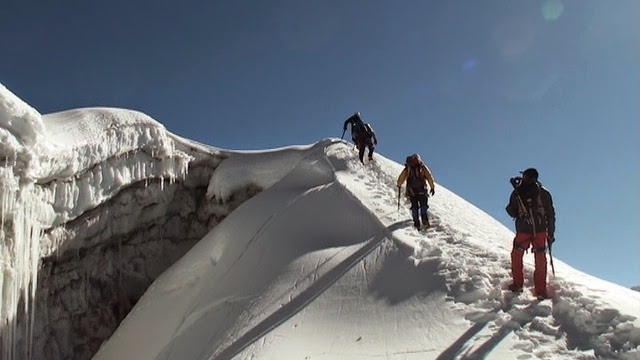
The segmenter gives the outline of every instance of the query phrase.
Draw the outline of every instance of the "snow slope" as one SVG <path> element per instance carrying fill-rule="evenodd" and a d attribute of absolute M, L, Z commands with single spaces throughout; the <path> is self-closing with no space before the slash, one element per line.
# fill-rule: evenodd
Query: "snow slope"
<path fill-rule="evenodd" d="M 315 144 L 252 152 L 220 151 L 168 133 L 161 124 L 143 114 L 131 110 L 99 108 L 73 110 L 56 114 L 42 115 L 0 85 L 0 255 L 2 358 L 20 358 L 15 341 L 30 339 L 31 327 L 17 329 L 15 318 L 32 316 L 39 261 L 68 245 L 46 231 L 101 209 L 132 184 L 168 179 L 170 183 L 181 179 L 197 157 L 213 159 L 207 195 L 212 207 L 223 207 L 251 188 L 262 190 L 227 216 L 152 284 L 110 339 L 100 349 L 95 359 L 482 359 L 640 359 L 640 294 L 578 271 L 555 258 L 556 277 L 550 275 L 549 289 L 554 298 L 537 303 L 528 291 L 516 297 L 501 291 L 509 281 L 509 256 L 513 233 L 488 215 L 438 184 L 429 204 L 433 227 L 424 234 L 412 229 L 406 201 L 398 208 L 395 179 L 402 167 L 380 155 L 364 166 L 360 164 L 352 145 L 336 139 L 326 139 Z M 106 229 L 110 231 L 137 226 L 126 218 Z M 145 189 L 145 196 L 164 197 L 166 189 Z M 531 280 L 532 255 L 526 255 L 527 282 Z M 447 169 L 433 169 L 436 175 Z"/>
<path fill-rule="evenodd" d="M 555 263 L 557 276 L 549 281 L 553 299 L 537 303 L 529 293 L 505 301 L 501 288 L 509 282 L 509 255 L 513 233 L 481 211 L 439 185 L 431 202 L 431 215 L 435 226 L 424 235 L 411 228 L 406 203 L 397 211 L 395 179 L 402 167 L 378 155 L 373 163 L 362 166 L 350 145 L 336 140 L 325 140 L 305 149 L 293 148 L 231 156 L 221 164 L 217 180 L 210 183 L 209 191 L 224 193 L 229 186 L 243 183 L 247 178 L 258 179 L 252 168 L 283 169 L 280 180 L 254 198 L 246 202 L 153 284 L 109 341 L 101 349 L 95 359 L 137 358 L 142 359 L 419 359 L 491 358 L 498 359 L 535 358 L 638 358 L 640 294 L 576 271 L 556 258 Z M 526 264 L 531 279 L 532 255 Z"/>

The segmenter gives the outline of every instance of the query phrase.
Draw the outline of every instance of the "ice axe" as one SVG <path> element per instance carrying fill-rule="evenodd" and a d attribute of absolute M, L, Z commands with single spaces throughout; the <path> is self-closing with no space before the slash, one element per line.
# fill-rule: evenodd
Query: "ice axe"
<path fill-rule="evenodd" d="M 555 272 L 553 260 L 552 251 L 552 246 L 553 240 L 552 242 L 548 242 L 548 251 L 550 260 L 550 264 L 552 271 L 553 276 L 555 277 Z"/>

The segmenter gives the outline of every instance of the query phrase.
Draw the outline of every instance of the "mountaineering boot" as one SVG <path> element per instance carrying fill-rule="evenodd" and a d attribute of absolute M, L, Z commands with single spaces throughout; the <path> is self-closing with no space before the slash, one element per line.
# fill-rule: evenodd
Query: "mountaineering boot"
<path fill-rule="evenodd" d="M 523 289 L 523 288 L 524 287 L 513 284 L 510 284 L 508 288 L 509 290 L 515 293 L 522 293 Z"/>
<path fill-rule="evenodd" d="M 427 216 L 422 216 L 422 222 L 424 226 L 424 229 L 428 229 L 430 226 L 430 224 Z"/>
<path fill-rule="evenodd" d="M 417 220 L 415 221 L 414 222 L 414 227 L 418 230 L 420 230 L 421 226 L 420 222 Z"/>
<path fill-rule="evenodd" d="M 544 290 L 540 291 L 536 291 L 536 298 L 539 300 L 544 300 L 549 298 L 547 292 Z"/>

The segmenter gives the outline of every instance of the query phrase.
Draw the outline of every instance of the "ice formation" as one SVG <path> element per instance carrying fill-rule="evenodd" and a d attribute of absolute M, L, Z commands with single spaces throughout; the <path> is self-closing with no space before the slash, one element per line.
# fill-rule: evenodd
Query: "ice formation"
<path fill-rule="evenodd" d="M 100 108 L 77 109 L 43 116 L 0 84 L 0 323 L 2 343 L 1 358 L 30 358 L 33 318 L 33 299 L 37 285 L 38 263 L 40 258 L 55 251 L 62 244 L 42 239 L 43 231 L 65 223 L 109 200 L 122 189 L 131 184 L 152 179 L 171 182 L 185 177 L 192 157 L 176 148 L 175 142 L 163 126 L 144 114 L 131 110 Z M 18 339 L 25 348 L 17 348 Z M 20 315 L 24 321 L 20 321 L 21 326 L 17 326 Z"/>

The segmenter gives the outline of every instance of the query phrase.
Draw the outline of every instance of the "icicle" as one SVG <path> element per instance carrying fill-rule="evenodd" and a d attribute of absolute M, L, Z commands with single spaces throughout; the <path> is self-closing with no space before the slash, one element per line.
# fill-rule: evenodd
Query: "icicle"
<path fill-rule="evenodd" d="M 3 352 L 2 359 L 30 358 L 33 333 L 34 313 L 33 303 L 37 286 L 38 264 L 40 252 L 39 244 L 42 233 L 38 220 L 41 214 L 39 206 L 40 202 L 35 193 L 33 184 L 14 186 L 17 182 L 4 176 L 0 189 L 2 198 L 2 226 L 0 232 L 0 325 L 3 330 L 1 335 Z M 18 331 L 23 335 L 19 336 L 24 338 L 24 349 L 16 349 L 16 342 Z M 24 320 L 21 324 L 17 323 L 18 310 L 22 310 Z M 20 299 L 22 298 L 24 307 L 19 309 Z"/>

